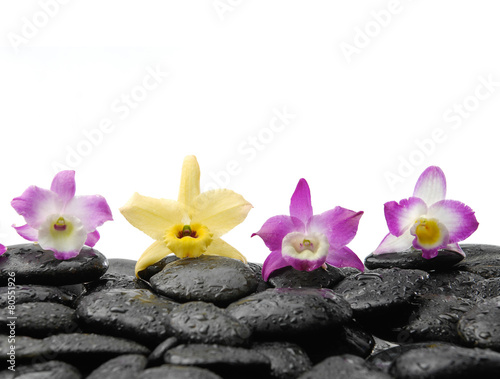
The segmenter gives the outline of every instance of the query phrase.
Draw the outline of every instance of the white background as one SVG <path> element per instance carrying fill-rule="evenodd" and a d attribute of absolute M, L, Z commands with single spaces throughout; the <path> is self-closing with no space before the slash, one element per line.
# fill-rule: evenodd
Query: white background
<path fill-rule="evenodd" d="M 153 240 L 128 224 L 118 210 L 135 191 L 148 196 L 176 199 L 183 157 L 195 153 L 202 169 L 202 187 L 216 184 L 241 193 L 254 207 L 245 221 L 224 237 L 252 261 L 262 262 L 269 252 L 260 239 L 250 237 L 271 215 L 288 214 L 289 200 L 298 180 L 304 176 L 310 184 L 315 214 L 338 206 L 365 211 L 356 237 L 349 246 L 362 258 L 374 250 L 387 232 L 382 204 L 411 196 L 418 175 L 429 165 L 440 165 L 448 179 L 448 198 L 462 201 L 474 209 L 481 226 L 467 242 L 499 244 L 498 138 L 500 93 L 500 4 L 496 1 L 231 1 L 148 1 L 43 0 L 37 1 L 2 1 L 0 8 L 0 184 L 0 242 L 11 244 L 24 242 L 9 225 L 24 223 L 9 204 L 31 184 L 48 188 L 56 169 L 62 165 L 76 170 L 77 195 L 100 194 L 107 198 L 115 218 L 100 228 L 102 238 L 95 247 L 107 256 L 137 259 Z M 153 90 L 139 88 L 152 69 L 168 73 Z M 275 111 L 284 111 L 296 116 L 278 130 L 270 130 Z M 95 130 L 109 118 L 113 124 L 99 137 Z M 123 95 L 137 99 L 124 108 Z M 227 165 L 237 166 L 229 175 Z"/>

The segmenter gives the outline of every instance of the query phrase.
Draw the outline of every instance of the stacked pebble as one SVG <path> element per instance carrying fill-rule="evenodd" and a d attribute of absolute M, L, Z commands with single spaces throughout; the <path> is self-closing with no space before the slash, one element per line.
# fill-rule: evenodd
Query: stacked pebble
<path fill-rule="evenodd" d="M 418 252 L 411 251 L 367 257 L 365 272 L 330 267 L 308 273 L 286 268 L 276 271 L 267 283 L 262 280 L 260 264 L 246 264 L 229 258 L 210 256 L 180 260 L 168 257 L 140 273 L 141 279 L 134 278 L 134 260 L 109 259 L 94 249 L 85 248 L 78 257 L 61 262 L 36 245 L 12 245 L 0 259 L 0 347 L 0 378 L 34 377 L 111 379 L 116 378 L 278 378 L 466 378 L 472 376 L 498 378 L 500 371 L 500 247 L 485 245 L 461 245 L 468 258 L 444 250 L 433 260 L 424 260 Z M 9 307 L 8 277 L 15 277 L 15 312 L 11 314 Z M 8 357 L 13 344 L 15 349 L 15 372 L 8 369 Z M 14 314 L 15 320 L 15 343 L 9 343 L 10 326 Z"/>

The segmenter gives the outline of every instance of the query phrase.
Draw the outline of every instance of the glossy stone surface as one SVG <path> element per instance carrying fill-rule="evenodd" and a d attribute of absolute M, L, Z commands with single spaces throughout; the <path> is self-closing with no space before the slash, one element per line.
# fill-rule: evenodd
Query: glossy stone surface
<path fill-rule="evenodd" d="M 0 285 L 6 286 L 8 281 L 9 272 L 15 272 L 15 284 L 37 284 L 58 286 L 88 282 L 99 279 L 108 269 L 108 262 L 105 256 L 98 251 L 87 247 L 82 248 L 80 254 L 74 258 L 67 260 L 59 260 L 55 258 L 53 252 L 44 250 L 37 244 L 23 244 L 9 246 L 6 253 L 0 256 Z"/>
<path fill-rule="evenodd" d="M 206 369 L 201 368 L 197 367 L 181 366 L 171 365 L 163 365 L 161 366 L 147 369 L 141 373 L 140 379 L 222 379 L 222 377 Z"/>
<path fill-rule="evenodd" d="M 107 272 L 100 279 L 86 284 L 85 286 L 87 293 L 113 289 L 150 289 L 150 287 L 143 281 L 133 276 Z"/>
<path fill-rule="evenodd" d="M 280 288 L 331 288 L 338 283 L 346 276 L 338 269 L 329 265 L 328 265 L 326 270 L 322 268 L 317 269 L 310 272 L 296 270 L 290 266 L 274 271 L 270 277 L 269 282 L 273 287 Z"/>
<path fill-rule="evenodd" d="M 239 260 L 216 256 L 202 256 L 198 258 L 187 258 L 167 264 L 162 271 L 151 277 L 150 282 L 155 292 L 180 302 L 197 301 L 210 302 L 223 307 L 255 291 L 258 283 L 254 273 L 248 266 Z"/>
<path fill-rule="evenodd" d="M 433 272 L 429 273 L 429 277 L 418 291 L 419 295 L 429 294 L 442 295 L 449 295 L 464 298 L 476 298 L 476 289 L 475 284 L 483 280 L 483 277 L 474 273 L 463 271 L 448 271 L 446 272 Z"/>
<path fill-rule="evenodd" d="M 77 368 L 64 362 L 53 360 L 45 362 L 27 365 L 17 366 L 15 372 L 9 370 L 1 371 L 0 374 L 0 378 L 5 379 L 12 379 L 16 378 L 23 379 L 41 379 L 45 378 L 49 379 L 79 379 L 83 377 Z"/>
<path fill-rule="evenodd" d="M 125 354 L 112 359 L 104 363 L 92 372 L 86 379 L 134 379 L 138 377 L 146 367 L 148 361 L 144 355 L 132 354 Z"/>
<path fill-rule="evenodd" d="M 252 346 L 252 350 L 256 351 L 267 357 L 270 361 L 271 365 L 271 374 L 273 378 L 282 379 L 295 379 L 303 373 L 309 370 L 312 366 L 311 361 L 305 351 L 298 345 L 287 342 L 268 342 L 266 343 L 259 343 Z"/>
<path fill-rule="evenodd" d="M 412 248 L 406 250 L 401 252 L 381 254 L 377 255 L 371 254 L 365 258 L 365 267 L 371 270 L 379 268 L 393 268 L 395 267 L 403 269 L 415 269 L 427 271 L 442 270 L 448 270 L 454 265 L 463 260 L 464 258 L 461 254 L 448 250 L 439 250 L 438 254 L 435 258 L 429 259 L 422 258 L 422 252 Z"/>
<path fill-rule="evenodd" d="M 33 285 L 26 284 L 28 285 L 17 285 L 14 291 L 15 300 L 15 304 L 19 304 L 31 302 L 49 302 L 62 304 L 71 307 L 77 296 L 76 294 L 62 287 L 49 286 Z M 9 300 L 9 290 L 13 289 L 9 287 L 0 287 L 0 309 L 8 306 Z"/>
<path fill-rule="evenodd" d="M 478 274 L 486 278 L 500 277 L 500 246 L 481 244 L 463 244 L 461 246 L 467 257 L 461 262 L 455 266 L 456 269 L 470 272 Z"/>

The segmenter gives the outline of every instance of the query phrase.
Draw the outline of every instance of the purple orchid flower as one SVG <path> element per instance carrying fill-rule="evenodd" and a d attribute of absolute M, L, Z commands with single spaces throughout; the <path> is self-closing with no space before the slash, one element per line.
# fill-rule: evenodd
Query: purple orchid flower
<path fill-rule="evenodd" d="M 372 254 L 392 253 L 406 250 L 411 247 L 422 251 L 423 258 L 430 259 L 436 257 L 440 249 L 452 250 L 465 256 L 458 243 L 471 235 L 478 227 L 478 223 L 471 208 L 461 202 L 453 200 L 445 200 L 446 190 L 446 181 L 444 173 L 439 167 L 431 166 L 422 173 L 417 182 L 412 197 L 402 200 L 398 203 L 394 201 L 388 202 L 384 204 L 385 217 L 390 231 Z"/>
<path fill-rule="evenodd" d="M 85 196 L 75 196 L 75 171 L 68 170 L 57 173 L 52 182 L 50 190 L 40 188 L 32 185 L 19 197 L 13 199 L 11 205 L 26 220 L 26 225 L 18 227 L 14 226 L 19 235 L 30 241 L 38 242 L 43 249 L 53 251 L 56 259 L 65 260 L 77 256 L 84 245 L 93 247 L 101 237 L 95 228 L 112 219 L 111 211 L 105 199 L 101 195 Z"/>
<path fill-rule="evenodd" d="M 0 244 L 0 255 L 4 254 L 7 249 L 4 245 Z"/>
<path fill-rule="evenodd" d="M 364 265 L 354 252 L 345 246 L 355 237 L 360 219 L 364 212 L 355 212 L 338 206 L 319 215 L 313 215 L 310 190 L 306 180 L 301 178 L 291 198 L 290 209 L 290 216 L 282 215 L 269 218 L 257 233 L 251 234 L 260 236 L 271 252 L 263 264 L 262 275 L 266 282 L 273 271 L 290 265 L 297 270 L 311 271 L 323 266 L 327 263 L 337 267 L 354 267 L 362 271 L 364 270 Z"/>

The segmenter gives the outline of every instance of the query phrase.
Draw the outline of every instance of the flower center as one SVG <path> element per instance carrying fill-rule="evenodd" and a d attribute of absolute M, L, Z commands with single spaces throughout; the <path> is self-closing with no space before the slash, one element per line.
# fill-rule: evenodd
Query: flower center
<path fill-rule="evenodd" d="M 288 234 L 283 238 L 282 245 L 282 257 L 295 268 L 301 270 L 307 269 L 308 271 L 320 267 L 325 261 L 330 247 L 327 237 L 320 233 L 314 233 L 306 234 L 298 232 L 293 232 Z"/>
<path fill-rule="evenodd" d="M 53 225 L 54 230 L 59 231 L 65 231 L 67 227 L 65 219 L 63 217 L 59 217 L 55 223 Z"/>
<path fill-rule="evenodd" d="M 414 231 L 412 234 L 416 236 L 420 244 L 425 245 L 433 245 L 437 243 L 441 238 L 441 231 L 439 226 L 437 220 L 433 219 L 427 219 L 422 217 L 417 220 L 414 227 Z"/>
<path fill-rule="evenodd" d="M 207 227 L 198 223 L 192 223 L 190 224 L 177 224 L 167 230 L 164 237 L 164 241 L 169 249 L 179 258 L 194 257 L 198 257 L 203 254 L 211 243 L 213 234 L 209 231 Z"/>

